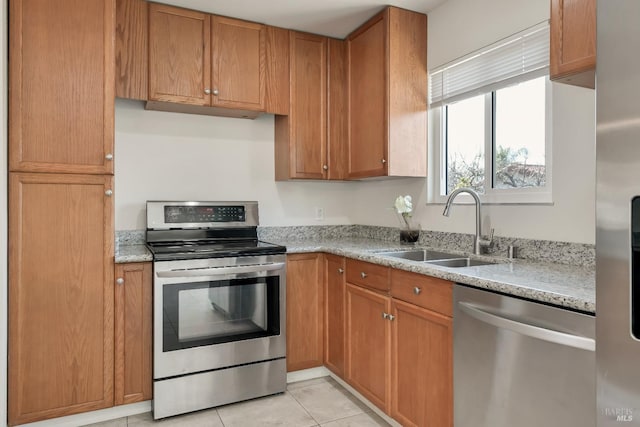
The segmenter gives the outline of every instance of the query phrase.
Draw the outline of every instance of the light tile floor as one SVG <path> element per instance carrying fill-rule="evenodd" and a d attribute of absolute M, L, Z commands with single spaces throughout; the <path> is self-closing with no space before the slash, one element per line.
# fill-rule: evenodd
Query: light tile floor
<path fill-rule="evenodd" d="M 316 379 L 289 384 L 284 394 L 276 395 L 169 418 L 158 421 L 153 420 L 151 412 L 90 425 L 93 427 L 143 427 L 155 425 L 162 427 L 184 426 L 189 427 L 265 427 L 273 426 L 302 427 L 322 426 L 333 427 L 384 427 L 389 425 L 379 417 L 330 377 Z"/>

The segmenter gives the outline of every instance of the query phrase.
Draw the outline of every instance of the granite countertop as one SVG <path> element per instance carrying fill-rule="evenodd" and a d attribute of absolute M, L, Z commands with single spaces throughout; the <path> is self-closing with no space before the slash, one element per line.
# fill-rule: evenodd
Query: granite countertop
<path fill-rule="evenodd" d="M 272 242 L 287 245 L 287 253 L 325 252 L 436 277 L 485 289 L 591 313 L 595 313 L 595 269 L 591 267 L 513 260 L 485 256 L 480 258 L 501 261 L 501 263 L 473 267 L 453 268 L 442 267 L 420 262 L 382 256 L 375 253 L 390 250 L 405 250 L 409 247 L 390 242 L 367 239 L 341 239 L 337 240 L 285 240 Z M 438 248 L 416 247 L 421 248 L 438 250 Z"/>
<path fill-rule="evenodd" d="M 154 260 L 151 253 L 144 244 L 122 244 L 120 245 L 116 245 L 115 254 L 115 263 L 122 263 L 145 262 Z"/>
<path fill-rule="evenodd" d="M 500 263 L 473 267 L 449 268 L 413 261 L 383 256 L 376 254 L 383 251 L 414 249 L 394 242 L 363 238 L 343 238 L 337 239 L 285 240 L 270 239 L 271 242 L 285 245 L 288 253 L 324 252 L 432 276 L 459 283 L 516 296 L 595 314 L 595 269 L 591 267 L 525 261 L 516 259 L 512 261 L 494 257 L 478 257 L 501 262 Z M 116 245 L 115 263 L 139 262 L 152 261 L 152 255 L 145 246 L 140 244 Z M 415 248 L 435 249 L 424 246 Z"/>

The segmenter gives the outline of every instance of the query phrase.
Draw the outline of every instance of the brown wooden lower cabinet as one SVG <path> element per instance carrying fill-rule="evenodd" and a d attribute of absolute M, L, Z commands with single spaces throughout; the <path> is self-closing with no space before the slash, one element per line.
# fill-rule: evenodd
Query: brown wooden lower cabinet
<path fill-rule="evenodd" d="M 318 253 L 309 254 L 295 254 L 287 256 L 286 297 L 286 311 L 287 371 L 293 371 L 315 367 L 323 366 L 323 350 L 324 338 L 323 334 L 324 310 L 323 255 Z"/>
<path fill-rule="evenodd" d="M 331 371 L 340 376 L 344 376 L 345 348 L 345 336 L 344 331 L 345 323 L 344 319 L 345 305 L 345 258 L 333 255 L 325 255 L 325 275 L 326 279 L 325 294 L 325 352 L 324 363 Z"/>
<path fill-rule="evenodd" d="M 386 316 L 390 313 L 390 298 L 382 294 L 368 290 L 364 288 L 347 283 L 346 292 L 346 380 L 365 397 L 377 406 L 387 412 L 389 407 L 390 389 L 390 349 L 391 325 Z"/>
<path fill-rule="evenodd" d="M 391 416 L 404 426 L 429 427 L 453 427 L 452 353 L 452 318 L 400 301 L 393 299 L 391 312 L 394 317 L 392 324 L 392 352 L 391 359 L 392 369 Z"/>
<path fill-rule="evenodd" d="M 152 399 L 152 266 L 150 262 L 145 263 L 117 264 L 115 268 L 115 371 L 114 384 L 116 405 L 133 403 Z"/>
<path fill-rule="evenodd" d="M 112 188 L 113 176 L 11 173 L 9 179 L 9 339 L 8 380 L 9 425 L 15 425 L 109 407 L 113 405 L 114 342 L 113 303 L 113 198 L 104 194 Z"/>
<path fill-rule="evenodd" d="M 346 260 L 345 334 L 346 364 L 344 379 L 365 397 L 404 426 L 435 427 L 453 427 L 453 361 L 451 303 L 451 282 L 412 273 L 391 269 L 391 295 L 408 296 L 410 301 L 429 307 L 429 309 L 391 297 L 388 293 L 369 289 L 349 282 L 349 277 L 358 278 L 362 263 Z M 331 270 L 327 267 L 327 287 L 332 287 Z M 390 277 L 384 274 L 384 267 L 376 266 L 380 277 Z M 419 298 L 413 293 L 414 289 L 420 289 Z M 411 296 L 404 291 L 405 287 L 411 288 Z M 326 312 L 331 313 L 333 309 L 329 305 Z M 359 271 L 349 271 L 350 266 Z M 327 333 L 327 343 L 331 339 Z M 328 304 L 333 302 L 329 297 Z"/>

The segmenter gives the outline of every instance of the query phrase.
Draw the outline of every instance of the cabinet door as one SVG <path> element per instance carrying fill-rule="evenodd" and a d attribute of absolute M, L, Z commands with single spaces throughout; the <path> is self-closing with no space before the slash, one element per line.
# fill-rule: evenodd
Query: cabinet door
<path fill-rule="evenodd" d="M 210 95 L 205 92 L 210 92 L 211 73 L 210 38 L 210 17 L 206 14 L 158 4 L 149 3 L 149 100 L 162 101 L 201 105 L 210 105 Z"/>
<path fill-rule="evenodd" d="M 290 53 L 291 99 L 289 120 L 290 132 L 290 178 L 299 178 L 323 179 L 326 177 L 327 153 L 326 117 L 327 113 L 326 102 L 327 78 L 327 38 L 319 36 L 290 31 Z"/>
<path fill-rule="evenodd" d="M 115 0 L 11 0 L 10 13 L 9 110 L 10 171 L 28 171 L 103 174 L 113 174 L 113 162 L 106 158 L 113 152 L 114 124 L 114 59 Z"/>
<path fill-rule="evenodd" d="M 551 31 L 550 73 L 552 79 L 562 78 L 570 75 L 583 74 L 579 77 L 575 77 L 574 81 L 566 81 L 581 86 L 594 87 L 595 81 L 594 73 L 596 62 L 596 0 L 551 0 Z"/>
<path fill-rule="evenodd" d="M 9 255 L 9 424 L 14 425 L 113 406 L 114 340 L 113 303 L 113 198 L 105 196 L 105 191 L 111 189 L 113 178 L 109 176 L 11 173 L 10 178 L 9 239 L 11 243 Z"/>
<path fill-rule="evenodd" d="M 152 263 L 133 263 L 131 264 L 117 264 L 115 268 L 115 405 L 134 403 L 151 399 L 152 394 Z"/>
<path fill-rule="evenodd" d="M 386 55 L 386 21 L 383 14 L 381 14 L 351 36 L 348 41 L 349 71 L 349 89 L 350 93 L 349 110 L 349 150 L 348 177 L 353 178 L 380 176 L 387 175 L 387 159 L 388 124 L 387 103 L 388 95 L 387 90 Z"/>
<path fill-rule="evenodd" d="M 391 323 L 384 315 L 390 313 L 390 298 L 380 294 L 347 283 L 346 290 L 346 373 L 346 380 L 369 400 L 384 411 L 388 411 L 390 392 L 390 345 Z"/>
<path fill-rule="evenodd" d="M 116 47 L 115 62 L 116 66 L 115 93 L 116 97 L 143 100 L 148 100 L 148 4 L 146 0 L 116 0 Z"/>
<path fill-rule="evenodd" d="M 347 42 L 343 40 L 329 39 L 328 50 L 328 95 L 327 106 L 328 133 L 327 137 L 328 159 L 328 180 L 342 180 L 347 178 L 348 142 L 349 138 L 348 119 L 348 94 L 347 51 Z"/>
<path fill-rule="evenodd" d="M 405 426 L 436 427 L 452 427 L 453 423 L 452 326 L 451 318 L 394 299 L 392 312 L 395 317 L 393 321 L 392 364 L 392 401 L 391 416 Z"/>
<path fill-rule="evenodd" d="M 212 16 L 212 75 L 213 79 L 212 88 L 212 105 L 222 107 L 261 111 L 264 111 L 265 87 L 265 25 L 216 16 Z"/>
<path fill-rule="evenodd" d="M 286 301 L 286 315 L 287 371 L 294 371 L 323 365 L 323 328 L 324 300 L 323 277 L 322 270 L 323 266 L 321 254 L 296 254 L 287 256 Z"/>
<path fill-rule="evenodd" d="M 345 318 L 344 314 L 345 290 L 345 258 L 332 255 L 325 255 L 325 268 L 326 286 L 325 293 L 326 297 L 325 336 L 325 364 L 328 368 L 341 377 L 344 377 L 344 361 L 345 355 L 344 340 L 345 342 L 344 334 Z"/>

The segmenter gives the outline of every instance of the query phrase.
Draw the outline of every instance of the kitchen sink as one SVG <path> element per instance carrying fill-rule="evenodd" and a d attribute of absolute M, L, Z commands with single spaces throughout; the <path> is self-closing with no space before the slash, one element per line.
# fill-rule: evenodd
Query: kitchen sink
<path fill-rule="evenodd" d="M 469 267 L 495 264 L 496 262 L 466 257 L 462 255 L 430 250 L 416 249 L 414 250 L 394 251 L 380 252 L 375 254 L 378 255 L 403 259 L 412 261 L 423 262 L 429 264 L 452 268 Z"/>
<path fill-rule="evenodd" d="M 458 255 L 442 252 L 430 250 L 406 250 L 404 251 L 398 251 L 380 252 L 375 254 L 378 255 L 399 258 L 408 260 L 417 261 L 448 260 L 455 258 L 460 258 L 460 255 Z"/>
<path fill-rule="evenodd" d="M 456 258 L 454 259 L 443 259 L 439 260 L 427 261 L 427 263 L 440 266 L 454 268 L 464 267 L 479 266 L 495 264 L 494 262 L 475 259 L 469 258 Z"/>

